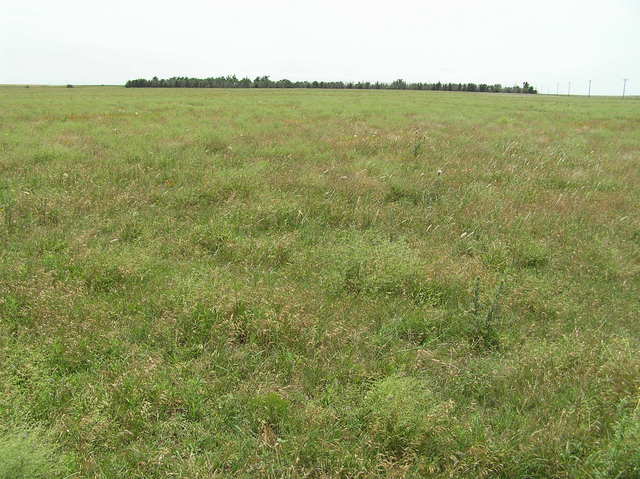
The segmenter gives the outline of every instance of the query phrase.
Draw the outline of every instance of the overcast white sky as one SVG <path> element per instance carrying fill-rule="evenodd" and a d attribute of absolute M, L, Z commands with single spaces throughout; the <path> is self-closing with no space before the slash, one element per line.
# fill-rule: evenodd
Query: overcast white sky
<path fill-rule="evenodd" d="M 63 84 L 121 84 L 131 78 L 183 76 L 205 77 L 231 74 L 253 77 L 266 74 L 273 79 L 310 80 L 390 81 L 394 80 L 493 83 L 511 84 L 529 81 L 544 93 L 555 92 L 558 81 L 562 92 L 566 93 L 569 80 L 573 94 L 585 94 L 589 78 L 593 80 L 592 94 L 621 94 L 623 78 L 630 78 L 627 93 L 640 95 L 640 0 L 538 0 L 534 1 L 492 0 L 466 0 L 306 1 L 280 0 L 257 1 L 149 0 L 33 0 L 3 5 L 0 10 L 0 83 Z"/>

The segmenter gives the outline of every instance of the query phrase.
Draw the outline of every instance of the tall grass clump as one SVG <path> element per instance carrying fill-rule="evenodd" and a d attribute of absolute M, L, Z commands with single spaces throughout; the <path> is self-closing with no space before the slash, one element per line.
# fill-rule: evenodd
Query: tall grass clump
<path fill-rule="evenodd" d="M 423 382 L 416 378 L 399 376 L 390 376 L 373 383 L 364 399 L 363 412 L 368 434 L 375 445 L 382 453 L 394 456 L 400 456 L 413 453 L 433 453 L 447 436 L 443 427 L 447 420 L 447 411 L 448 405 L 440 403 L 435 395 Z"/>
<path fill-rule="evenodd" d="M 634 409 L 626 413 L 622 413 L 620 417 L 614 424 L 611 437 L 604 447 L 590 457 L 588 462 L 595 464 L 596 473 L 594 477 L 601 479 L 607 478 L 628 479 L 634 479 L 640 477 L 640 401 L 638 401 Z"/>
<path fill-rule="evenodd" d="M 40 431 L 36 429 L 24 429 L 24 430 L 4 432 L 0 437 L 0 479 L 60 479 L 68 477 L 72 471 L 73 463 L 70 457 L 64 454 Z"/>

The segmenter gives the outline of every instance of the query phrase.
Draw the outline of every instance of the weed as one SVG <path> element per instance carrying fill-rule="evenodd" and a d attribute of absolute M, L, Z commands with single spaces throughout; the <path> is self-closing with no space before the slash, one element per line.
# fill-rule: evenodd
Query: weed
<path fill-rule="evenodd" d="M 15 231 L 14 207 L 11 203 L 7 203 L 2 205 L 3 217 L 3 223 L 5 231 L 4 239 L 7 241 L 9 236 L 11 236 Z"/>
<path fill-rule="evenodd" d="M 472 320 L 471 332 L 473 343 L 478 347 L 484 350 L 497 350 L 500 346 L 500 340 L 497 328 L 497 324 L 500 320 L 500 301 L 504 288 L 504 281 L 501 281 L 495 292 L 492 300 L 489 305 L 482 305 L 480 297 L 480 279 L 476 278 L 473 290 L 473 295 L 471 308 L 470 312 Z"/>
<path fill-rule="evenodd" d="M 422 138 L 418 138 L 414 143 L 412 149 L 412 154 L 415 160 L 416 159 L 422 154 L 422 153 L 424 146 L 424 142 L 425 140 L 423 136 Z"/>

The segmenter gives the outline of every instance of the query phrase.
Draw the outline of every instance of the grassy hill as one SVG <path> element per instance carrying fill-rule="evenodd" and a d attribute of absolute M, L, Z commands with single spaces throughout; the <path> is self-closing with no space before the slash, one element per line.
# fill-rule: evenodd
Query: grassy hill
<path fill-rule="evenodd" d="M 638 100 L 398 91 L 337 91 L 1 87 L 0 92 L 0 478 L 77 477 L 115 478 L 306 477 L 632 478 L 640 476 L 640 216 L 640 104 Z"/>

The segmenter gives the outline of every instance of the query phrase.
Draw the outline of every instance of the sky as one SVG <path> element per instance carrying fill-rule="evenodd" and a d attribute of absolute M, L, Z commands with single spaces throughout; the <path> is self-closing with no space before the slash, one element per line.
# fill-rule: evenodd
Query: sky
<path fill-rule="evenodd" d="M 387 1 L 331 0 L 314 1 L 298 0 L 240 1 L 166 0 L 81 0 L 32 0 L 5 4 L 0 10 L 0 84 L 123 84 L 127 79 L 180 76 L 205 77 L 235 74 L 239 77 L 269 75 L 272 79 L 356 81 L 392 81 L 400 77 L 408 81 L 519 84 L 527 80 L 542 93 L 567 93 L 571 81 L 571 94 L 586 94 L 588 81 L 592 79 L 592 94 L 622 94 L 623 79 L 628 77 L 627 94 L 640 94 L 640 0 L 538 0 L 526 2 L 495 0 L 456 1 L 404 0 Z"/>

